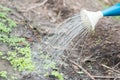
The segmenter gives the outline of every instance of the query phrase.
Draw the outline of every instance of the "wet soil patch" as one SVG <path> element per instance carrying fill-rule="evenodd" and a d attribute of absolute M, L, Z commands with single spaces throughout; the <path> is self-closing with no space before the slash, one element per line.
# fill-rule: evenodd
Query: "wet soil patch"
<path fill-rule="evenodd" d="M 11 17 L 15 20 L 17 21 L 18 27 L 14 29 L 11 35 L 15 35 L 20 37 L 24 37 L 30 43 L 32 51 L 33 51 L 32 54 L 34 54 L 33 59 L 37 64 L 39 69 L 38 70 L 31 73 L 27 72 L 24 72 L 20 74 L 18 72 L 19 80 L 57 80 L 57 79 L 53 77 L 52 79 L 48 77 L 43 76 L 43 73 L 39 73 L 41 69 L 44 69 L 43 68 L 39 66 L 44 66 L 41 64 L 45 61 L 43 59 L 39 59 L 39 54 L 43 54 L 40 52 L 43 47 L 47 46 L 43 44 L 42 41 L 47 36 L 51 36 L 52 32 L 52 30 L 57 26 L 55 25 L 59 23 L 78 12 L 84 5 L 87 9 L 94 10 L 101 9 L 101 7 L 96 0 L 94 2 L 91 0 L 84 0 L 86 1 L 80 0 L 66 0 L 66 2 L 63 1 L 65 0 L 46 0 L 46 2 L 43 0 L 1 0 L 1 4 L 8 7 L 13 9 L 13 11 L 10 16 Z M 62 73 L 65 80 L 91 80 L 91 76 L 97 80 L 115 80 L 113 79 L 119 80 L 120 78 L 120 32 L 120 25 L 119 21 L 109 18 L 104 18 L 97 24 L 95 32 L 88 36 L 86 40 L 85 39 L 84 44 L 79 43 L 76 47 L 79 50 L 70 52 L 69 51 L 65 51 L 65 55 L 61 57 L 63 63 L 58 64 L 59 71 Z M 0 66 L 1 64 L 0 70 L 8 70 L 11 74 L 16 72 L 10 71 L 13 69 L 7 65 L 11 65 L 7 62 L 5 62 L 0 60 Z M 1 51 L 5 51 L 9 49 L 6 46 L 1 43 L 0 46 Z M 41 72 L 48 72 L 46 71 L 42 70 Z M 86 74 L 84 70 L 88 71 L 87 72 Z"/>

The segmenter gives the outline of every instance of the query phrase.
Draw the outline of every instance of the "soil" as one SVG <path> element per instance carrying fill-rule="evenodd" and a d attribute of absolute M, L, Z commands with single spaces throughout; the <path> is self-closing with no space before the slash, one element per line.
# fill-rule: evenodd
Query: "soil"
<path fill-rule="evenodd" d="M 0 3 L 2 5 L 13 9 L 14 10 L 10 13 L 10 17 L 14 19 L 17 22 L 18 26 L 11 33 L 11 35 L 14 35 L 20 37 L 24 37 L 31 45 L 32 52 L 33 56 L 33 61 L 35 61 L 37 65 L 37 70 L 31 73 L 27 72 L 20 73 L 16 71 L 12 70 L 12 68 L 8 62 L 0 60 L 0 70 L 6 70 L 11 74 L 16 74 L 16 75 L 19 79 L 20 80 L 57 80 L 56 78 L 46 77 L 43 76 L 44 73 L 48 71 L 48 72 L 51 70 L 47 70 L 47 71 L 43 69 L 43 65 L 45 61 L 43 59 L 39 59 L 38 55 L 43 54 L 39 51 L 45 48 L 45 46 L 42 41 L 48 36 L 52 36 L 53 30 L 58 24 L 62 22 L 69 17 L 70 17 L 79 12 L 80 12 L 81 9 L 86 8 L 84 9 L 95 11 L 104 9 L 103 8 L 103 6 L 101 3 L 101 0 L 90 0 L 1 0 Z M 120 22 L 117 20 L 111 17 L 108 17 L 101 19 L 97 25 L 94 33 L 89 35 L 87 39 L 84 41 L 84 45 L 82 50 L 80 42 L 76 47 L 80 50 L 69 53 L 71 52 L 69 52 L 65 51 L 64 57 L 62 59 L 63 64 L 61 63 L 59 64 L 58 69 L 63 75 L 65 80 L 91 80 L 91 76 L 95 78 L 95 80 L 120 80 Z M 8 49 L 5 44 L 0 43 L 0 50 L 3 51 L 7 51 Z M 108 0 L 103 0 L 103 2 L 102 3 L 110 4 L 115 4 L 114 3 L 110 0 L 110 3 L 109 2 Z"/>

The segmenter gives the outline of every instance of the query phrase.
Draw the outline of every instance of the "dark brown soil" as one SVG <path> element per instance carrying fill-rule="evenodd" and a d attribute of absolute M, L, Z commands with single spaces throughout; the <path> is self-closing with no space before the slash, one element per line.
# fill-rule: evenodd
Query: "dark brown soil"
<path fill-rule="evenodd" d="M 117 20 L 113 18 L 108 18 L 108 17 L 100 20 L 98 24 L 96 25 L 96 29 L 94 33 L 88 36 L 84 43 L 83 50 L 79 47 L 82 44 L 78 44 L 77 49 L 78 47 L 79 51 L 71 52 L 73 53 L 66 52 L 64 57 L 62 61 L 66 63 L 66 67 L 65 65 L 60 65 L 59 68 L 60 72 L 62 72 L 65 80 L 91 80 L 90 76 L 91 76 L 95 78 L 95 80 L 120 80 L 120 22 Z M 57 24 L 63 21 L 76 13 L 78 13 L 81 9 L 86 8 L 84 9 L 95 11 L 103 9 L 103 7 L 100 1 L 102 0 L 53 0 L 1 0 L 0 4 L 13 9 L 12 13 L 9 13 L 11 17 L 18 22 L 18 28 L 14 29 L 12 35 L 16 35 L 18 36 L 27 38 L 31 45 L 33 51 L 36 51 L 42 46 L 41 41 L 45 36 L 50 34 L 53 28 L 54 29 L 55 28 Z M 46 78 L 42 75 L 35 73 L 24 73 L 23 75 L 19 74 L 19 76 L 20 80 L 49 80 L 49 77 Z M 9 64 L 6 62 L 2 61 L 1 60 L 0 65 L 4 67 L 0 67 L 0 70 L 5 69 L 9 70 L 10 72 L 9 67 L 10 69 L 12 68 L 8 66 L 4 66 L 5 63 Z M 113 3 L 112 0 L 109 2 L 105 2 L 108 0 L 103 0 L 106 4 L 114 4 L 115 2 Z M 86 72 L 88 73 L 84 73 L 84 70 L 88 71 Z M 57 80 L 54 78 L 52 78 L 52 80 Z M 35 42 L 38 45 L 34 45 Z M 90 75 L 89 77 L 88 75 L 89 73 Z M 2 49 L 1 46 L 0 49 Z M 18 31 L 17 33 L 15 32 Z M 80 68 L 82 67 L 83 69 Z"/>

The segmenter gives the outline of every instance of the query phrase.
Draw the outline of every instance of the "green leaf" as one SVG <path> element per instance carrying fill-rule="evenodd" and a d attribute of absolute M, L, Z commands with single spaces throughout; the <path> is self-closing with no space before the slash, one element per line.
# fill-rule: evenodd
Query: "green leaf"
<path fill-rule="evenodd" d="M 5 78 L 7 78 L 7 72 L 5 71 L 0 71 L 0 77 Z"/>
<path fill-rule="evenodd" d="M 7 14 L 3 12 L 0 12 L 0 18 L 7 18 Z"/>
<path fill-rule="evenodd" d="M 7 18 L 8 23 L 10 28 L 12 28 L 16 27 L 16 22 L 9 18 Z"/>
<path fill-rule="evenodd" d="M 4 7 L 1 5 L 0 4 L 0 9 L 7 12 L 10 11 L 11 11 L 11 9 L 6 7 Z"/>
<path fill-rule="evenodd" d="M 57 71 L 53 71 L 52 74 L 53 75 L 60 80 L 64 80 L 62 73 L 60 73 Z"/>
<path fill-rule="evenodd" d="M 1 53 L 0 51 L 0 58 L 3 54 L 2 51 Z"/>

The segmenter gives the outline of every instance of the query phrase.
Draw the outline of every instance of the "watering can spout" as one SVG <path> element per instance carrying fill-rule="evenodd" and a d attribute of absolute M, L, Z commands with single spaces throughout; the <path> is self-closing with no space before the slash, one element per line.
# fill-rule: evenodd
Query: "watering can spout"
<path fill-rule="evenodd" d="M 95 26 L 99 20 L 99 19 L 103 17 L 103 15 L 101 11 L 94 12 L 85 10 L 83 10 L 81 11 L 82 15 L 81 16 L 86 16 L 87 18 L 87 20 L 85 18 L 81 20 L 84 22 L 87 22 L 83 24 L 85 24 L 89 22 L 89 27 L 90 25 L 92 29 L 90 30 L 94 30 L 95 28 Z M 84 21 L 85 19 L 86 21 Z M 82 17 L 82 18 L 83 18 L 84 17 Z"/>
<path fill-rule="evenodd" d="M 81 12 L 81 16 L 85 16 L 88 18 L 86 19 L 85 17 L 81 17 L 81 18 L 86 25 L 87 23 L 85 22 L 89 22 L 89 26 L 90 25 L 92 26 L 88 29 L 90 29 L 94 30 L 95 29 L 95 25 L 96 25 L 100 18 L 107 16 L 120 16 L 120 3 L 118 3 L 102 11 L 92 12 L 93 11 L 82 10 Z M 85 18 L 85 19 L 84 20 L 84 18 Z M 88 20 L 87 21 L 87 19 L 88 19 Z"/>

